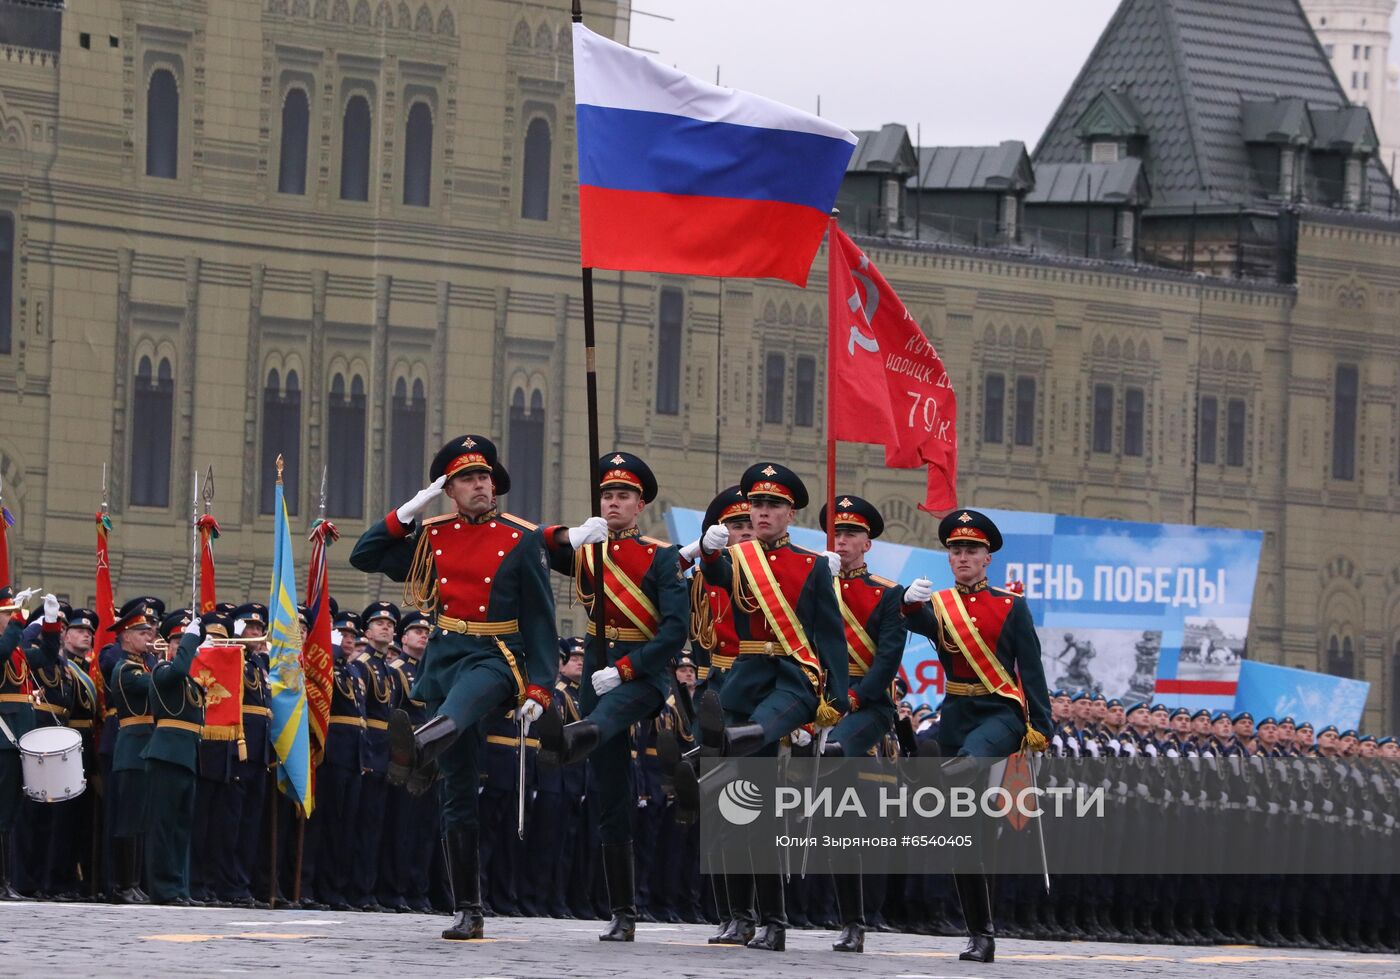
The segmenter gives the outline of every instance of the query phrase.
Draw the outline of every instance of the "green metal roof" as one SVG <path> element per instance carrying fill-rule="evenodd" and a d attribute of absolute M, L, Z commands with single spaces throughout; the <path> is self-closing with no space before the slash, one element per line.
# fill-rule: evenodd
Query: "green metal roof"
<path fill-rule="evenodd" d="M 1024 143 L 1018 140 L 1007 140 L 996 146 L 958 147 L 921 147 L 917 149 L 919 173 L 907 181 L 908 188 L 924 190 L 968 190 L 1013 192 L 1034 186 L 1035 179 Z"/>

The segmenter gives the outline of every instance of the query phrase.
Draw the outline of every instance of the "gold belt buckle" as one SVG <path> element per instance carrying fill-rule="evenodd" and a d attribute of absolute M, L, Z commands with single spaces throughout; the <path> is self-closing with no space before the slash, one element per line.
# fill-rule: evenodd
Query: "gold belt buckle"
<path fill-rule="evenodd" d="M 766 655 L 774 655 L 775 649 L 775 643 L 772 641 L 766 641 L 764 645 L 764 651 Z"/>
<path fill-rule="evenodd" d="M 608 624 L 604 626 L 604 633 L 607 638 L 614 641 L 618 639 L 620 634 L 619 629 L 616 625 Z"/>

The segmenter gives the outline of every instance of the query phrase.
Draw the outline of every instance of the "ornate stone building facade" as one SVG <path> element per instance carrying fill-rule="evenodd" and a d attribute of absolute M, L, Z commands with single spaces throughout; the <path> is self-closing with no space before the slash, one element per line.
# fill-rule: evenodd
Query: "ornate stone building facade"
<path fill-rule="evenodd" d="M 113 569 L 118 595 L 188 592 L 192 474 L 213 466 L 220 594 L 261 596 L 270 577 L 272 459 L 283 453 L 294 528 L 314 518 L 324 469 L 328 512 L 348 538 L 421 486 L 433 448 L 463 430 L 497 437 L 516 480 L 506 506 L 532 519 L 576 521 L 587 513 L 587 446 L 567 3 L 500 0 L 71 0 L 60 17 L 0 4 L 0 462 L 17 580 L 91 600 L 94 520 L 105 463 L 114 520 Z M 1400 221 L 1304 206 L 1297 214 L 1296 285 L 897 236 L 862 241 L 949 364 L 958 392 L 963 500 L 976 505 L 1263 529 L 1265 538 L 1249 655 L 1306 669 L 1344 669 L 1373 683 L 1367 725 L 1400 726 Z M 825 254 L 805 291 L 774 283 L 597 272 L 603 442 L 639 450 L 655 465 L 663 493 L 645 517 L 657 532 L 666 506 L 701 507 L 759 453 L 783 457 L 816 483 L 824 456 Z M 895 541 L 929 543 L 935 521 L 916 510 L 924 474 L 883 469 L 877 449 L 841 447 L 840 485 L 881 505 Z M 396 590 L 351 570 L 333 551 L 332 588 L 345 606 Z M 589 26 L 626 38 L 614 3 L 591 0 Z M 564 627 L 582 623 L 560 584 Z"/>

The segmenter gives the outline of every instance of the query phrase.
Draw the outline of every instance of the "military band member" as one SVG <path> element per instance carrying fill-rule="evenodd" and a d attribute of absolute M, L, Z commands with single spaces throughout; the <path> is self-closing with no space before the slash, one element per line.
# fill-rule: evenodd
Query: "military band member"
<path fill-rule="evenodd" d="M 689 620 L 688 591 L 678 566 L 678 547 L 640 535 L 636 521 L 659 492 L 655 476 L 645 462 L 633 454 L 618 451 L 599 459 L 602 518 L 592 518 L 579 528 L 549 527 L 544 536 L 554 570 L 574 576 L 578 594 L 590 614 L 584 666 L 586 676 L 581 699 L 583 718 L 561 728 L 558 714 L 548 711 L 538 725 L 543 763 L 569 765 L 590 756 L 602 808 L 599 828 L 604 871 L 612 917 L 600 940 L 633 941 L 637 914 L 632 822 L 637 796 L 636 776 L 631 758 L 630 733 L 633 724 L 658 714 L 671 685 L 670 663 L 686 642 Z M 593 610 L 601 591 L 606 636 L 595 636 Z M 593 544 L 603 542 L 602 589 Z"/>
<path fill-rule="evenodd" d="M 12 837 L 23 799 L 23 791 L 18 740 L 35 727 L 34 686 L 31 665 L 49 668 L 57 661 L 60 629 L 58 600 L 52 594 L 44 597 L 42 619 L 26 628 L 21 615 L 34 590 L 25 590 L 13 596 L 8 585 L 0 595 L 0 625 L 4 626 L 0 640 L 0 716 L 9 728 L 9 734 L 0 733 L 0 900 L 19 900 L 22 896 L 13 888 Z"/>
<path fill-rule="evenodd" d="M 170 659 L 160 659 L 146 675 L 147 700 L 155 724 L 140 757 L 145 761 L 146 790 L 148 794 L 145 864 L 152 903 L 191 907 L 190 884 L 191 831 L 194 821 L 198 747 L 204 716 L 205 693 L 190 676 L 190 669 L 201 641 L 200 622 L 183 609 L 168 614 L 161 623 L 160 636 L 167 643 L 179 642 Z M 133 688 L 139 678 L 128 676 L 122 681 Z"/>
<path fill-rule="evenodd" d="M 104 677 L 110 706 L 116 711 L 116 731 L 108 805 L 116 903 L 145 903 L 150 899 L 140 887 L 141 847 L 146 828 L 148 788 L 143 754 L 154 729 L 150 700 L 150 671 L 155 662 L 153 647 L 160 615 L 164 613 L 164 604 L 145 596 L 125 603 L 110 630 L 118 637 L 118 657 Z"/>
<path fill-rule="evenodd" d="M 942 767 L 951 780 L 968 781 L 985 771 L 991 762 L 1023 749 L 1044 750 L 1052 731 L 1051 710 L 1035 626 L 1025 600 L 1014 592 L 988 585 L 986 572 L 1003 539 L 993 520 L 975 510 L 954 510 L 939 523 L 939 541 L 947 548 L 955 585 L 934 595 L 928 579 L 917 579 L 905 593 L 905 610 L 910 629 L 933 640 L 948 681 L 938 739 L 944 755 L 951 757 Z M 971 938 L 961 960 L 993 962 L 995 948 L 988 880 L 984 873 L 955 874 L 955 882 Z"/>
<path fill-rule="evenodd" d="M 379 884 L 380 903 L 400 911 L 432 912 L 429 897 L 429 875 L 433 854 L 441 837 L 440 808 L 434 795 L 413 796 L 404 791 L 390 792 L 387 829 L 391 837 L 381 849 L 389 858 L 387 889 L 383 881 Z M 400 616 L 398 633 L 400 656 L 388 662 L 398 685 L 398 700 L 416 728 L 428 720 L 426 705 L 410 694 L 421 672 L 432 625 L 431 619 L 421 611 L 411 610 Z"/>
<path fill-rule="evenodd" d="M 730 756 L 775 755 L 781 738 L 812 720 L 833 727 L 847 708 L 848 652 L 833 580 L 839 569 L 839 558 L 793 545 L 787 532 L 797 512 L 808 505 L 808 490 L 795 472 L 775 462 L 758 462 L 746 471 L 740 484 L 749 503 L 755 540 L 729 546 L 727 528 L 721 524 L 709 528 L 702 538 L 702 569 L 708 583 L 727 591 L 734 608 L 740 652 L 718 698 L 707 692 L 698 709 L 703 753 Z M 756 877 L 762 928 L 753 935 L 720 933 L 719 942 L 772 951 L 784 950 L 787 923 L 782 877 L 765 873 Z M 687 763 L 676 769 L 676 791 L 689 807 L 699 803 L 695 770 Z M 731 907 L 739 910 L 750 906 L 746 874 L 729 877 Z"/>
<path fill-rule="evenodd" d="M 431 485 L 365 532 L 350 555 L 353 566 L 407 583 L 405 593 L 419 610 L 438 617 L 413 696 L 426 704 L 430 720 L 415 728 L 407 711 L 396 711 L 391 719 L 388 781 L 420 794 L 431 786 L 440 763 L 446 779 L 443 816 L 457 916 L 443 936 L 450 939 L 481 938 L 485 926 L 480 897 L 478 791 L 478 722 L 489 713 L 514 707 L 525 725 L 533 723 L 550 704 L 558 663 L 553 600 L 542 536 L 534 526 L 497 510 L 497 498 L 509 490 L 509 476 L 492 442 L 481 436 L 466 434 L 440 448 L 430 467 Z M 418 523 L 419 515 L 444 493 L 453 504 L 453 512 Z"/>

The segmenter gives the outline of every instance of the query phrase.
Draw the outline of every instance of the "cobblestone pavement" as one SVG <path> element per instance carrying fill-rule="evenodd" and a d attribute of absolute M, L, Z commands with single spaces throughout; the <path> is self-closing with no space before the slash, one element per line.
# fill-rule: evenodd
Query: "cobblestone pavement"
<path fill-rule="evenodd" d="M 862 956 L 830 952 L 831 932 L 790 931 L 787 952 L 774 954 L 705 944 L 713 929 L 704 925 L 641 925 L 634 945 L 613 945 L 597 942 L 598 923 L 547 919 L 487 919 L 487 940 L 463 944 L 438 937 L 447 920 L 440 916 L 113 906 L 24 902 L 0 905 L 0 973 L 7 976 L 140 975 L 147 977 L 272 973 L 282 976 L 346 976 L 431 975 L 435 977 L 631 976 L 666 977 L 838 977 L 864 975 L 925 979 L 964 976 L 1070 977 L 1188 975 L 1192 977 L 1363 977 L 1400 975 L 1400 956 L 1229 946 L 1195 947 L 1003 940 L 998 943 L 997 961 L 989 966 L 958 961 L 959 939 L 872 933 Z"/>

